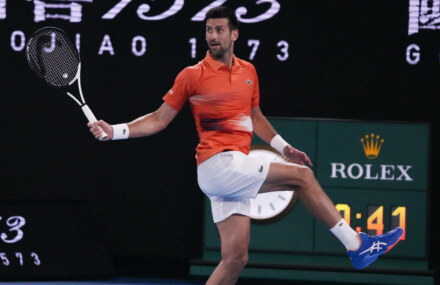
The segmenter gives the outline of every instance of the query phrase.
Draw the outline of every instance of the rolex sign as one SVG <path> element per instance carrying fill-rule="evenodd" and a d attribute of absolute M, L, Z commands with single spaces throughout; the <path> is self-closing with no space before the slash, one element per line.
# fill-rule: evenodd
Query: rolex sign
<path fill-rule="evenodd" d="M 383 188 L 420 190 L 426 188 L 428 165 L 426 160 L 428 149 L 428 138 L 429 130 L 427 125 L 390 123 L 338 122 L 323 121 L 318 124 L 317 139 L 317 155 L 319 159 L 316 171 L 316 175 L 323 186 L 351 187 L 362 188 Z"/>

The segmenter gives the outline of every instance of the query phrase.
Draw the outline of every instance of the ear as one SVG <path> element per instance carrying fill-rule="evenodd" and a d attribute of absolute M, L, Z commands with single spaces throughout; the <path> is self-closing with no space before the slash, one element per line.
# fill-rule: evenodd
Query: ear
<path fill-rule="evenodd" d="M 238 39 L 239 33 L 238 29 L 234 29 L 233 31 L 232 29 L 231 36 L 233 42 L 234 40 L 234 42 Z"/>

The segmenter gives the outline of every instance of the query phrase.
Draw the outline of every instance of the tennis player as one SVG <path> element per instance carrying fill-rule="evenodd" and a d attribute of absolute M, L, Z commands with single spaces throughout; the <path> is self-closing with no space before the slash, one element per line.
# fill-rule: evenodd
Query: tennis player
<path fill-rule="evenodd" d="M 218 229 L 221 240 L 221 251 L 222 259 L 208 280 L 206 284 L 235 284 L 240 272 L 248 262 L 248 248 L 250 237 L 250 199 L 255 198 L 258 193 L 285 190 L 297 191 L 302 201 L 310 213 L 327 227 L 345 246 L 355 268 L 360 269 L 366 267 L 397 243 L 403 232 L 401 228 L 397 228 L 383 235 L 371 236 L 354 231 L 341 216 L 314 176 L 313 172 L 309 167 L 312 163 L 306 154 L 287 143 L 274 129 L 260 110 L 259 101 L 259 83 L 255 67 L 250 63 L 236 57 L 233 52 L 235 42 L 239 37 L 238 22 L 233 10 L 221 6 L 212 9 L 206 13 L 206 39 L 209 49 L 204 59 L 195 65 L 185 68 L 178 74 L 172 87 L 163 98 L 164 102 L 157 110 L 127 123 L 111 125 L 101 120 L 88 126 L 97 140 L 101 135 L 100 126 L 108 135 L 107 140 L 114 140 L 150 136 L 166 128 L 185 104 L 189 102 L 195 121 L 200 141 L 196 149 L 198 180 L 201 190 L 210 198 L 214 222 Z M 248 156 L 253 133 L 257 134 L 261 139 L 286 156 L 292 163 L 278 163 Z"/>

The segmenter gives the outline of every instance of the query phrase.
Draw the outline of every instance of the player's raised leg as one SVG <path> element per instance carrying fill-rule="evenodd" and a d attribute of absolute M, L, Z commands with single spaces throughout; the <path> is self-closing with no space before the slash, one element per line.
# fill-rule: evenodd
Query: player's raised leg
<path fill-rule="evenodd" d="M 316 179 L 312 170 L 308 167 L 291 163 L 287 164 L 283 163 L 273 163 L 270 164 L 269 172 L 262 186 L 259 191 L 259 193 L 284 190 L 296 190 L 305 206 L 311 214 L 319 220 L 326 226 L 330 228 L 337 224 L 342 218 L 340 214 L 336 209 L 333 203 L 321 187 Z"/>
<path fill-rule="evenodd" d="M 347 224 L 335 207 L 333 203 L 319 184 L 314 175 L 312 170 L 308 167 L 291 163 L 286 164 L 280 163 L 271 163 L 267 177 L 265 181 L 260 189 L 259 193 L 283 190 L 293 190 L 297 191 L 302 201 L 311 214 L 323 223 L 345 246 L 355 268 L 360 269 L 364 268 L 372 263 L 381 255 L 385 253 L 393 247 L 400 239 L 403 232 L 401 228 L 397 228 L 385 234 L 371 237 L 363 233 L 358 234 Z"/>
<path fill-rule="evenodd" d="M 241 271 L 246 265 L 248 258 L 248 249 L 250 237 L 250 218 L 242 215 L 233 215 L 216 224 L 220 235 L 221 243 L 221 251 L 222 259 L 206 283 L 208 285 L 235 284 Z"/>

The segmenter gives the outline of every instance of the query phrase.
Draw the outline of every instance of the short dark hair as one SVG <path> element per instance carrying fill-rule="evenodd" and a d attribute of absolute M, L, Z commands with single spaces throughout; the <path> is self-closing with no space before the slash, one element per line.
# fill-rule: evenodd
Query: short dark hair
<path fill-rule="evenodd" d="M 217 7 L 211 8 L 206 14 L 206 19 L 205 24 L 208 19 L 228 18 L 228 25 L 230 30 L 238 29 L 239 23 L 235 13 L 232 9 L 226 6 L 219 6 Z"/>

